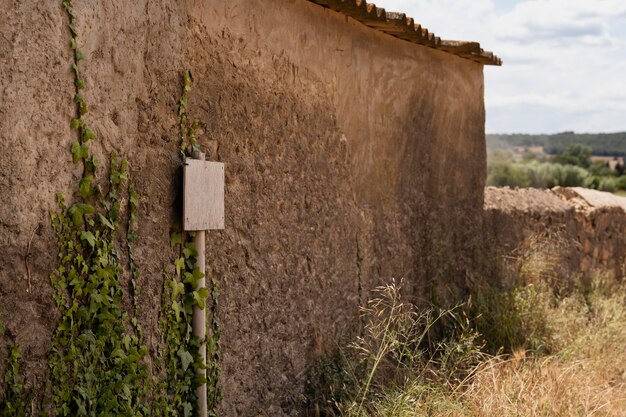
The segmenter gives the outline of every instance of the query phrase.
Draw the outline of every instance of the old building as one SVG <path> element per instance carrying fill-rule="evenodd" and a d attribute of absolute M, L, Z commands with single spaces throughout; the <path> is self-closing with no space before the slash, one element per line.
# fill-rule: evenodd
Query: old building
<path fill-rule="evenodd" d="M 481 265 L 474 253 L 482 208 L 485 166 L 483 65 L 500 65 L 502 61 L 473 42 L 445 41 L 402 14 L 391 13 L 360 0 L 192 0 L 132 1 L 111 0 L 75 2 L 77 37 L 86 58 L 81 64 L 91 111 L 85 117 L 99 138 L 89 146 L 104 162 L 112 151 L 127 159 L 141 200 L 135 254 L 140 271 L 140 317 L 149 347 L 155 350 L 164 268 L 171 264 L 170 231 L 180 229 L 180 168 L 178 103 L 182 70 L 191 70 L 193 86 L 188 105 L 189 117 L 199 121 L 199 143 L 211 160 L 226 162 L 226 228 L 207 235 L 207 268 L 221 286 L 219 320 L 222 331 L 222 416 L 247 416 L 262 411 L 271 416 L 290 415 L 300 404 L 308 367 L 323 339 L 350 328 L 370 289 L 393 278 L 402 279 L 408 293 L 419 300 L 433 284 L 455 291 Z M 59 192 L 71 201 L 83 167 L 73 164 L 70 147 L 75 138 L 69 123 L 75 114 L 74 87 L 66 16 L 58 3 L 27 0 L 4 4 L 0 40 L 0 147 L 0 302 L 7 331 L 2 343 L 20 344 L 29 378 L 44 376 L 51 338 L 57 319 L 49 276 L 56 266 L 55 239 L 49 218 Z"/>

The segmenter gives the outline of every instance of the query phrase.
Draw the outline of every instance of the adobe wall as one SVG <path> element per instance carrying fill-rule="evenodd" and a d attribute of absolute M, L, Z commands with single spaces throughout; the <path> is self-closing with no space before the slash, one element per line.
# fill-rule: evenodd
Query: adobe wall
<path fill-rule="evenodd" d="M 141 198 L 139 233 L 136 254 L 141 272 L 141 321 L 150 347 L 156 349 L 162 270 L 170 261 L 169 232 L 180 227 L 181 163 L 179 157 L 177 102 L 181 91 L 180 71 L 190 68 L 194 81 L 189 111 L 201 123 L 200 143 L 211 159 L 226 162 L 226 230 L 207 234 L 207 269 L 221 284 L 219 320 L 222 328 L 222 416 L 244 416 L 263 411 L 272 417 L 291 414 L 300 401 L 307 369 L 320 335 L 329 336 L 354 325 L 358 307 L 370 288 L 395 276 L 418 298 L 434 283 L 457 289 L 477 266 L 472 253 L 482 212 L 485 165 L 483 82 L 482 65 L 381 34 L 350 19 L 303 0 L 103 1 L 76 1 L 79 40 L 86 55 L 84 65 L 90 111 L 88 120 L 99 136 L 93 147 L 103 161 L 112 150 L 127 158 Z M 8 331 L 1 343 L 19 343 L 29 377 L 43 379 L 51 335 L 57 318 L 48 277 L 55 266 L 55 242 L 47 213 L 54 208 L 57 191 L 69 198 L 82 172 L 70 159 L 73 82 L 65 15 L 58 2 L 0 0 L 0 89 L 0 196 L 0 303 Z M 33 291 L 28 293 L 27 262 Z"/>
<path fill-rule="evenodd" d="M 603 192 L 581 188 L 563 188 L 557 187 L 551 190 L 527 189 L 515 189 L 489 187 L 485 188 L 485 230 L 492 246 L 498 248 L 506 255 L 524 256 L 524 251 L 540 251 L 543 259 L 549 260 L 548 269 L 558 268 L 550 272 L 560 279 L 572 280 L 592 277 L 597 274 L 606 274 L 619 279 L 626 277 L 626 198 Z M 539 236 L 549 236 L 555 246 L 543 246 Z"/>

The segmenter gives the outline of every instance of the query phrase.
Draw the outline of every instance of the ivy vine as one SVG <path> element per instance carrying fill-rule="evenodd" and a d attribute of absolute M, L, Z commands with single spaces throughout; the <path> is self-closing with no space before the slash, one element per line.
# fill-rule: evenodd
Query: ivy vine
<path fill-rule="evenodd" d="M 189 122 L 187 111 L 189 96 L 192 88 L 191 84 L 192 80 L 191 72 L 187 70 L 183 72 L 183 84 L 181 97 L 179 103 L 178 114 L 179 118 L 180 150 L 181 157 L 183 161 L 195 151 L 199 151 L 200 147 L 197 141 L 196 132 L 198 128 L 198 121 Z"/>
<path fill-rule="evenodd" d="M 204 382 L 197 377 L 197 372 L 202 365 L 198 352 L 200 341 L 192 335 L 192 320 L 193 306 L 199 303 L 203 294 L 194 291 L 198 281 L 203 275 L 195 266 L 197 251 L 193 243 L 183 243 L 183 235 L 175 232 L 171 237 L 172 248 L 179 254 L 174 263 L 174 271 L 165 273 L 162 303 L 161 325 L 163 332 L 164 355 L 166 378 L 163 388 L 164 394 L 164 402 L 159 405 L 163 416 L 195 416 L 197 400 L 195 393 L 196 387 Z"/>
<path fill-rule="evenodd" d="M 141 327 L 137 320 L 137 316 L 141 311 L 138 300 L 139 292 L 137 281 L 140 275 L 140 271 L 136 263 L 134 252 L 134 244 L 137 240 L 137 223 L 139 215 L 139 206 L 140 198 L 138 193 L 136 192 L 134 184 L 128 173 L 128 203 L 127 208 L 128 216 L 128 221 L 126 238 L 128 258 L 128 268 L 130 275 L 130 291 L 132 298 L 132 303 L 134 316 L 130 319 L 134 328 L 141 338 L 144 335 Z"/>
<path fill-rule="evenodd" d="M 131 246 L 137 237 L 132 226 L 137 217 L 138 196 L 129 180 L 127 162 L 111 154 L 107 191 L 95 185 L 99 162 L 97 156 L 90 152 L 88 142 L 97 139 L 95 133 L 88 125 L 84 117 L 89 111 L 83 92 L 86 84 L 79 67 L 84 55 L 78 46 L 75 16 L 72 9 L 72 0 L 65 0 L 62 4 L 69 18 L 70 46 L 74 53 L 72 67 L 75 77 L 75 89 L 76 117 L 71 120 L 70 127 L 78 131 L 78 139 L 72 143 L 71 152 L 74 163 L 83 163 L 83 173 L 78 185 L 77 202 L 68 205 L 60 194 L 57 198 L 59 211 L 51 213 L 51 223 L 56 234 L 59 266 L 50 278 L 54 289 L 54 298 L 61 317 L 53 337 L 49 364 L 52 382 L 52 401 L 58 416 L 81 416 L 104 415 L 139 416 L 151 414 L 147 403 L 149 380 L 145 360 L 148 350 L 141 342 L 136 317 L 132 318 L 133 330 L 128 331 L 128 313 L 124 311 L 122 281 L 124 269 L 119 252 L 119 246 L 123 199 L 128 198 L 128 220 L 126 232 L 133 297 L 136 301 L 136 281 L 138 270 L 135 265 Z"/>
<path fill-rule="evenodd" d="M 10 351 L 7 361 L 7 367 L 4 374 L 5 393 L 0 400 L 1 409 L 0 410 L 0 416 L 7 417 L 23 417 L 27 416 L 27 405 L 32 401 L 33 393 L 27 394 L 24 388 L 24 381 L 20 374 L 20 364 L 21 354 L 17 345 L 13 345 Z"/>
<path fill-rule="evenodd" d="M 192 241 L 193 233 L 171 233 L 170 242 L 176 256 L 171 267 L 165 270 L 162 304 L 161 326 L 165 348 L 164 366 L 167 376 L 162 389 L 166 399 L 160 407 L 163 416 L 190 416 L 195 414 L 197 402 L 195 390 L 200 384 L 207 383 L 207 407 L 210 416 L 217 416 L 217 407 L 222 397 L 219 381 L 220 375 L 220 332 L 217 319 L 217 303 L 218 287 L 215 279 L 210 279 L 211 287 L 198 289 L 198 282 L 204 275 L 195 266 L 198 253 Z M 190 122 L 186 112 L 192 79 L 188 70 L 183 75 L 183 84 L 179 107 L 180 154 L 183 161 L 195 151 L 200 150 L 195 133 L 198 126 L 197 121 Z M 192 334 L 192 315 L 195 304 L 202 309 L 209 307 L 210 320 L 207 320 L 207 335 L 206 346 L 207 352 L 206 379 L 199 377 L 197 373 L 204 365 L 199 354 L 200 340 Z"/>
<path fill-rule="evenodd" d="M 3 391 L 0 395 L 0 417 L 31 417 L 35 415 L 35 395 L 40 387 L 35 379 L 30 389 L 26 391 L 26 383 L 25 378 L 21 369 L 21 361 L 22 355 L 18 345 L 15 342 L 8 350 L 6 360 L 6 366 L 2 380 L 4 386 Z M 0 319 L 0 339 L 4 336 L 5 329 L 4 322 Z M 5 352 L 1 345 L 0 348 L 0 355 L 4 358 Z M 41 409 L 38 416 L 46 416 L 45 412 Z M 0 314 L 4 311 L 0 304 Z M 39 398 L 43 401 L 43 395 Z"/>
<path fill-rule="evenodd" d="M 222 398 L 222 394 L 220 384 L 220 377 L 221 371 L 219 366 L 221 358 L 221 332 L 219 326 L 217 311 L 218 311 L 218 303 L 219 287 L 215 278 L 211 277 L 210 282 L 211 286 L 209 295 L 211 304 L 210 319 L 207 324 L 208 328 L 207 333 L 207 397 L 209 415 L 213 417 L 217 417 L 217 407 Z"/>
<path fill-rule="evenodd" d="M 207 408 L 210 416 L 217 416 L 217 407 L 222 398 L 222 394 L 220 385 L 221 333 L 218 320 L 218 301 L 219 287 L 216 278 L 212 277 L 206 281 L 211 287 L 196 291 L 197 281 L 189 288 L 196 303 L 203 309 L 209 306 L 209 313 L 210 317 L 207 321 L 206 344 L 206 377 L 207 391 Z M 198 120 L 190 122 L 187 114 L 188 96 L 192 89 L 192 76 L 189 70 L 183 72 L 183 85 L 179 107 L 179 125 L 182 157 L 183 161 L 195 151 L 201 151 L 197 138 Z M 188 242 L 192 234 L 183 234 L 181 244 L 192 247 L 195 252 L 194 244 Z M 188 268 L 190 268 L 188 260 L 183 249 L 183 257 Z M 208 297 L 211 305 L 205 306 L 205 301 Z M 182 262 L 180 256 L 176 261 L 179 266 Z M 186 277 L 190 272 L 193 276 L 193 271 L 186 270 Z"/>
<path fill-rule="evenodd" d="M 147 353 L 138 336 L 126 330 L 128 315 L 123 309 L 123 292 L 121 286 L 122 267 L 116 247 L 116 236 L 119 226 L 119 200 L 116 196 L 125 178 L 124 163 L 116 167 L 116 158 L 112 158 L 112 178 L 118 180 L 119 184 L 112 183 L 109 195 L 103 199 L 104 212 L 97 212 L 93 205 L 80 202 L 67 207 L 62 197 L 58 200 L 60 211 L 51 215 L 58 242 L 59 267 L 51 276 L 57 306 L 61 314 L 61 319 L 53 336 L 51 356 L 49 362 L 52 381 L 52 398 L 58 416 L 97 415 L 104 413 L 133 416 L 148 414 L 144 403 L 147 393 L 147 370 L 143 359 Z"/>
<path fill-rule="evenodd" d="M 79 64 L 86 58 L 78 46 L 76 23 L 72 0 L 63 0 L 62 5 L 69 19 L 70 47 L 73 52 L 74 96 L 76 115 L 70 120 L 70 128 L 78 133 L 70 148 L 73 163 L 82 165 L 82 173 L 72 202 L 68 204 L 62 195 L 57 195 L 58 210 L 50 213 L 51 223 L 57 239 L 58 267 L 50 276 L 54 299 L 61 318 L 53 335 L 49 360 L 51 401 L 57 416 L 94 416 L 103 415 L 136 416 L 193 416 L 197 402 L 195 391 L 199 384 L 207 383 L 207 406 L 211 416 L 217 416 L 217 407 L 222 397 L 220 386 L 220 331 L 217 318 L 218 286 L 215 279 L 208 280 L 209 288 L 198 288 L 198 281 L 204 276 L 195 266 L 198 253 L 191 239 L 192 233 L 172 233 L 171 245 L 176 257 L 164 275 L 160 325 L 164 350 L 156 356 L 157 369 L 153 378 L 149 376 L 146 361 L 148 350 L 142 343 L 142 329 L 137 320 L 140 271 L 136 262 L 133 248 L 136 241 L 140 198 L 130 177 L 127 161 L 111 154 L 106 181 L 97 179 L 101 167 L 98 157 L 90 151 L 89 143 L 98 137 L 85 118 L 89 111 L 84 92 L 86 84 Z M 2 415 L 20 416 L 28 414 L 26 404 L 32 401 L 32 393 L 24 393 L 24 381 L 20 374 L 20 351 L 15 345 L 11 350 L 4 379 L 7 391 L 0 402 Z M 200 148 L 196 137 L 197 121 L 189 122 L 186 110 L 192 81 L 191 75 L 187 70 L 183 75 L 183 87 L 179 105 L 180 154 L 183 160 Z M 194 306 L 209 310 L 206 340 L 202 341 L 192 335 L 192 314 Z M 132 315 L 124 310 L 123 279 L 128 272 Z M 206 379 L 198 376 L 198 370 L 204 367 L 199 354 L 199 346 L 205 342 L 207 349 Z M 124 240 L 128 259 L 123 263 L 120 248 Z"/>

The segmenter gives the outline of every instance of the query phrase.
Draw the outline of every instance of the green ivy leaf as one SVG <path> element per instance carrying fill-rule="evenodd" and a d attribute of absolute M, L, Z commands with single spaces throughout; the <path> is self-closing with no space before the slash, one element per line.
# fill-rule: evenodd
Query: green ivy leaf
<path fill-rule="evenodd" d="M 185 259 L 183 258 L 176 258 L 174 262 L 177 276 L 180 276 L 181 272 L 181 271 L 185 269 Z"/>
<path fill-rule="evenodd" d="M 115 228 L 114 226 L 106 217 L 99 213 L 98 216 L 100 223 L 104 226 L 112 230 L 116 229 Z"/>
<path fill-rule="evenodd" d="M 183 294 L 185 290 L 184 284 L 180 282 L 174 281 L 173 281 L 171 287 L 172 285 L 172 291 L 171 296 L 172 300 L 177 300 L 179 296 Z"/>
<path fill-rule="evenodd" d="M 77 78 L 75 82 L 75 86 L 80 90 L 85 88 L 86 84 L 84 79 L 80 78 Z"/>
<path fill-rule="evenodd" d="M 175 318 L 176 323 L 180 322 L 181 306 L 179 302 L 175 301 L 171 304 L 172 311 Z"/>
<path fill-rule="evenodd" d="M 191 363 L 193 363 L 193 356 L 186 350 L 181 346 L 177 352 L 178 355 L 181 360 L 182 368 L 183 366 L 183 371 L 186 371 Z"/>
<path fill-rule="evenodd" d="M 185 275 L 184 282 L 190 284 L 193 288 L 197 288 L 199 280 L 204 277 L 204 275 L 197 267 L 191 272 L 193 273 L 186 272 Z"/>
<path fill-rule="evenodd" d="M 205 308 L 206 299 L 208 296 L 208 290 L 205 288 L 201 288 L 196 291 L 193 292 L 193 297 L 194 303 L 198 305 L 199 308 L 204 310 Z"/>
<path fill-rule="evenodd" d="M 95 209 L 90 204 L 76 203 L 69 208 L 69 213 L 72 219 L 73 224 L 79 227 L 83 220 L 83 215 L 94 213 Z"/>
<path fill-rule="evenodd" d="M 101 268 L 98 268 L 96 272 L 96 276 L 97 276 L 99 280 L 105 282 L 111 279 L 114 275 L 113 270 L 112 272 L 111 267 L 105 267 Z"/>
<path fill-rule="evenodd" d="M 96 173 L 98 160 L 96 156 L 92 155 L 91 157 L 86 159 L 85 162 L 85 175 L 93 175 Z M 97 190 L 100 190 L 100 187 L 98 186 Z M 95 165 L 94 163 L 95 160 Z"/>
<path fill-rule="evenodd" d="M 183 73 L 183 84 L 184 82 L 183 91 L 184 93 L 187 92 L 191 91 L 191 74 L 189 70 L 185 70 Z"/>
<path fill-rule="evenodd" d="M 84 177 L 80 180 L 79 186 L 79 190 L 80 194 L 83 198 L 86 198 L 92 195 L 93 191 L 91 185 L 91 184 L 93 180 L 93 175 L 89 175 Z"/>
<path fill-rule="evenodd" d="M 80 239 L 87 242 L 92 249 L 94 249 L 96 243 L 96 239 L 92 232 L 88 231 L 82 231 L 80 234 Z"/>
<path fill-rule="evenodd" d="M 123 393 L 122 398 L 126 400 L 130 400 L 131 398 L 131 393 L 129 388 L 128 385 L 124 384 L 122 391 Z"/>
<path fill-rule="evenodd" d="M 83 139 L 83 143 L 85 143 L 89 141 L 89 140 L 93 140 L 96 139 L 96 134 L 91 128 L 85 127 L 84 128 L 82 134 Z"/>
<path fill-rule="evenodd" d="M 85 57 L 84 53 L 78 49 L 76 49 L 75 52 L 75 57 L 76 61 L 80 61 L 84 59 Z"/>
<path fill-rule="evenodd" d="M 111 353 L 111 357 L 116 358 L 114 357 L 122 358 L 122 359 L 126 357 L 127 356 L 123 350 L 124 349 L 118 348 Z"/>
<path fill-rule="evenodd" d="M 71 151 L 73 159 L 73 162 L 76 163 L 84 159 L 89 157 L 89 153 L 88 148 L 85 144 L 82 144 L 78 142 L 73 142 L 75 143 L 72 143 Z"/>
<path fill-rule="evenodd" d="M 83 121 L 79 118 L 75 118 L 71 120 L 70 127 L 72 129 L 78 129 L 83 123 Z"/>
<path fill-rule="evenodd" d="M 185 402 L 183 405 L 183 416 L 186 417 L 192 417 L 192 413 L 193 409 L 192 405 L 188 402 Z"/>
<path fill-rule="evenodd" d="M 130 202 L 133 206 L 137 207 L 139 203 L 139 196 L 134 190 L 134 188 L 133 187 L 130 191 Z"/>
<path fill-rule="evenodd" d="M 184 249 L 183 250 L 183 254 L 186 259 L 188 259 L 192 257 L 196 257 L 198 254 L 194 244 L 190 242 L 186 244 Z"/>
<path fill-rule="evenodd" d="M 182 234 L 177 232 L 172 232 L 170 236 L 170 244 L 172 247 L 182 244 Z"/>
<path fill-rule="evenodd" d="M 96 341 L 95 335 L 94 334 L 92 330 L 86 330 L 80 337 L 89 342 L 90 343 L 95 343 Z"/>
<path fill-rule="evenodd" d="M 87 102 L 82 101 L 81 103 L 80 101 L 79 114 L 82 116 L 88 113 L 88 107 L 86 103 Z"/>
<path fill-rule="evenodd" d="M 209 294 L 209 290 L 208 289 L 203 287 L 203 288 L 198 289 L 197 293 L 200 295 L 198 296 L 204 299 L 208 298 Z"/>

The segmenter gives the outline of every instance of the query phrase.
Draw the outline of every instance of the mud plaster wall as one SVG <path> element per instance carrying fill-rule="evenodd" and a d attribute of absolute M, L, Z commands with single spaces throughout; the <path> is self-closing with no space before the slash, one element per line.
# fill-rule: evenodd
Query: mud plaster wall
<path fill-rule="evenodd" d="M 321 340 L 354 325 L 359 303 L 376 284 L 403 277 L 408 292 L 418 299 L 432 285 L 459 287 L 476 266 L 472 250 L 481 212 L 485 162 L 482 65 L 383 35 L 348 18 L 302 0 L 156 1 L 88 1 L 76 2 L 79 39 L 85 53 L 86 98 L 90 105 L 89 122 L 100 137 L 94 148 L 104 159 L 113 150 L 128 159 L 141 199 L 139 240 L 136 251 L 142 273 L 139 283 L 143 325 L 149 347 L 157 349 L 157 323 L 163 268 L 169 261 L 169 232 L 180 227 L 180 167 L 176 110 L 182 69 L 191 69 L 194 81 L 189 113 L 201 123 L 200 143 L 212 159 L 226 162 L 226 230 L 207 234 L 207 267 L 221 285 L 219 320 L 223 331 L 222 381 L 224 394 L 221 413 L 226 416 L 293 414 L 299 405 L 307 368 Z M 73 92 L 65 14 L 57 2 L 0 0 L 0 196 L 0 302 L 8 332 L 1 344 L 17 342 L 21 346 L 29 381 L 45 378 L 47 352 L 56 317 L 48 276 L 55 266 L 55 244 L 48 218 L 58 191 L 69 198 L 80 176 L 80 168 L 71 164 L 69 147 L 75 136 L 69 129 Z M 30 241 L 32 294 L 27 292 L 25 253 Z M 363 258 L 360 274 L 356 258 Z"/>

